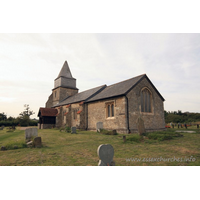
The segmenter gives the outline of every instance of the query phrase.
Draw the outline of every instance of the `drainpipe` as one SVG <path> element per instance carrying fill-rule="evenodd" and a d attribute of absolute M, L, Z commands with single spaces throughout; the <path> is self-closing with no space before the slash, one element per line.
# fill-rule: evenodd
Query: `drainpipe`
<path fill-rule="evenodd" d="M 125 96 L 126 102 L 126 115 L 127 127 L 128 133 L 130 133 L 129 124 L 129 111 L 128 107 L 129 109 L 128 104 L 128 100 L 127 96 Z"/>
<path fill-rule="evenodd" d="M 88 127 L 88 105 L 89 104 L 85 103 L 85 128 L 87 131 Z"/>

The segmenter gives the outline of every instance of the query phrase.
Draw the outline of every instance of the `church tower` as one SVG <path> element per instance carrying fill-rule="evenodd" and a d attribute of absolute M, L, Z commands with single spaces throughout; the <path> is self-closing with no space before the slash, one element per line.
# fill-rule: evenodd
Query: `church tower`
<path fill-rule="evenodd" d="M 46 106 L 46 107 L 50 107 L 54 106 L 59 103 L 63 100 L 70 96 L 74 95 L 74 94 L 78 93 L 78 89 L 76 87 L 76 79 L 72 77 L 72 75 L 67 62 L 66 60 L 58 76 L 54 81 L 54 87 L 52 90 L 52 95 L 48 98 L 51 98 L 47 101 Z M 50 99 L 51 103 L 49 101 Z"/>

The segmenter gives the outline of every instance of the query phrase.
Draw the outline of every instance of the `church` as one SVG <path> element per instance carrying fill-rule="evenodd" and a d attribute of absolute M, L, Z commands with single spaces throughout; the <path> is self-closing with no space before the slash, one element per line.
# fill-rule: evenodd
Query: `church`
<path fill-rule="evenodd" d="M 146 131 L 156 131 L 165 129 L 164 110 L 164 99 L 147 76 L 146 73 L 108 86 L 105 84 L 79 93 L 76 84 L 76 80 L 72 75 L 67 61 L 65 61 L 58 76 L 54 81 L 54 88 L 52 89 L 52 93 L 47 100 L 45 108 L 39 108 L 38 116 L 39 118 L 38 128 L 43 129 L 55 127 L 60 127 L 64 126 L 75 127 L 86 130 L 96 130 L 96 124 L 101 121 L 103 125 L 103 129 L 110 130 L 115 130 L 119 133 L 132 133 L 137 132 L 137 126 L 136 122 L 139 116 L 143 119 Z"/>

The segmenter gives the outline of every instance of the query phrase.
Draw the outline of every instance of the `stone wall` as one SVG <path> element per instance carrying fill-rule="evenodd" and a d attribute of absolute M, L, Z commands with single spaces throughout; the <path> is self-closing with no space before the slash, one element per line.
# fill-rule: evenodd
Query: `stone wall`
<path fill-rule="evenodd" d="M 57 87 L 59 88 L 53 89 L 53 105 L 55 105 L 65 99 L 69 96 L 76 95 L 74 94 L 78 93 L 78 89 L 74 89 L 61 87 Z"/>
<path fill-rule="evenodd" d="M 117 132 L 122 133 L 127 133 L 126 111 L 126 101 L 125 97 L 116 97 L 118 98 L 113 98 L 105 100 L 95 101 L 97 102 L 92 102 L 87 105 L 88 107 L 88 129 L 91 130 L 96 130 L 96 123 L 99 122 L 103 122 L 103 128 L 109 130 L 117 130 Z M 106 104 L 112 103 L 113 101 L 114 103 L 114 117 L 107 117 L 106 113 L 107 111 Z"/>
<path fill-rule="evenodd" d="M 139 83 L 127 94 L 128 102 L 129 122 L 129 127 L 131 132 L 137 132 L 137 128 L 136 121 L 139 116 L 141 116 L 144 121 L 145 129 L 148 131 L 160 130 L 164 130 L 165 128 L 164 111 L 163 102 L 161 98 L 152 86 L 149 81 L 145 78 Z M 141 112 L 141 98 L 140 94 L 141 90 L 146 87 L 147 87 L 151 93 L 152 99 L 152 111 L 151 113 L 147 113 Z"/>
<path fill-rule="evenodd" d="M 80 102 L 78 103 L 76 103 L 68 105 L 69 106 L 65 105 L 60 107 L 58 116 L 56 118 L 56 125 L 57 127 L 66 126 L 72 127 L 72 126 L 76 127 L 80 129 L 86 129 L 85 118 L 85 104 L 80 104 Z"/>
<path fill-rule="evenodd" d="M 51 108 L 53 105 L 53 92 L 49 97 L 46 103 L 45 107 L 47 108 Z"/>

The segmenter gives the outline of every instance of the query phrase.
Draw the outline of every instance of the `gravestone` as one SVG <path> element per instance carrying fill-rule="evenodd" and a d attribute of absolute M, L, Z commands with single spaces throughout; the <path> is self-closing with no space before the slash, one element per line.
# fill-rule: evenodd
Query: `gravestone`
<path fill-rule="evenodd" d="M 37 137 L 38 136 L 38 132 L 37 128 L 29 128 L 25 130 L 25 139 L 26 141 L 30 141 L 32 138 L 33 137 Z"/>
<path fill-rule="evenodd" d="M 6 149 L 5 145 L 4 147 L 3 145 L 1 148 L 1 151 L 5 151 Z"/>
<path fill-rule="evenodd" d="M 123 142 L 126 142 L 126 136 L 123 136 Z"/>
<path fill-rule="evenodd" d="M 71 127 L 71 134 L 76 133 L 76 127 Z"/>
<path fill-rule="evenodd" d="M 39 149 L 42 145 L 42 142 L 41 137 L 38 137 L 34 138 L 32 145 L 34 147 L 38 148 L 39 146 Z"/>
<path fill-rule="evenodd" d="M 2 126 L 1 125 L 0 130 L 3 130 L 4 128 L 4 126 Z"/>
<path fill-rule="evenodd" d="M 112 146 L 113 145 L 108 144 L 104 145 L 106 144 L 103 144 L 99 146 L 97 150 L 97 154 L 98 154 L 100 160 L 99 161 L 98 166 L 114 166 L 115 164 L 113 160 L 114 154 L 114 150 Z"/>
<path fill-rule="evenodd" d="M 99 130 L 103 129 L 103 122 L 98 122 L 96 123 L 96 127 L 97 133 L 99 129 L 101 129 Z"/>
<path fill-rule="evenodd" d="M 144 125 L 144 122 L 142 118 L 140 117 L 139 116 L 136 122 L 138 130 L 139 135 L 141 135 L 146 132 Z"/>

